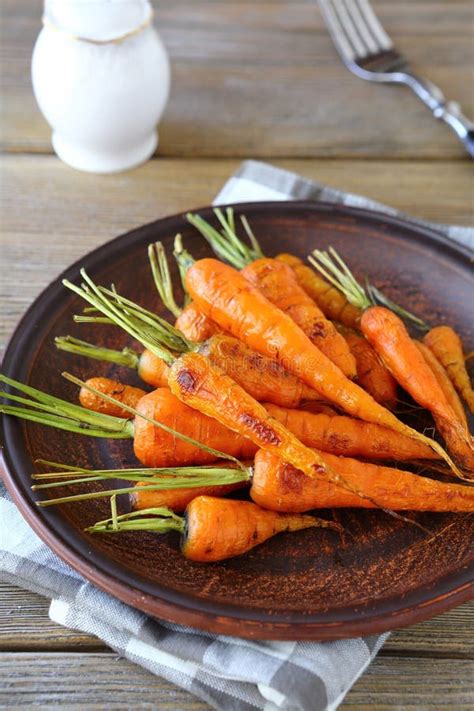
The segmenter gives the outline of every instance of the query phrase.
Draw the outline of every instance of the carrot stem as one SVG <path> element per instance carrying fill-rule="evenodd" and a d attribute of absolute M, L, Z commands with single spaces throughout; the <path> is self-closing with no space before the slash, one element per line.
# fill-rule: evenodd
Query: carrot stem
<path fill-rule="evenodd" d="M 233 210 L 228 208 L 225 216 L 221 209 L 217 208 L 213 211 L 222 226 L 222 231 L 220 232 L 198 215 L 187 213 L 187 220 L 197 229 L 210 245 L 217 256 L 238 269 L 242 269 L 247 265 L 256 260 L 265 257 L 246 219 L 240 218 L 251 243 L 251 247 L 245 244 L 236 234 Z"/>
<path fill-rule="evenodd" d="M 136 530 L 147 531 L 151 531 L 159 533 L 166 533 L 172 531 L 177 531 L 182 534 L 185 528 L 185 521 L 184 517 L 178 516 L 169 509 L 165 508 L 151 508 L 132 512 L 118 516 L 112 511 L 112 517 L 96 523 L 92 526 L 85 529 L 88 533 L 129 531 Z"/>
<path fill-rule="evenodd" d="M 120 351 L 103 347 L 99 347 L 85 341 L 69 336 L 63 336 L 54 338 L 55 346 L 60 350 L 74 354 L 83 356 L 101 361 L 111 362 L 115 364 L 133 369 L 138 369 L 140 355 L 127 346 Z"/>
<path fill-rule="evenodd" d="M 183 310 L 177 304 L 174 297 L 172 283 L 168 263 L 162 242 L 157 242 L 148 246 L 148 256 L 151 267 L 155 285 L 162 301 L 168 310 L 169 310 L 177 319 Z"/>
<path fill-rule="evenodd" d="M 133 424 L 128 419 L 113 417 L 100 413 L 93 412 L 40 391 L 10 378 L 4 375 L 0 375 L 0 381 L 30 396 L 24 399 L 9 392 L 0 391 L 0 396 L 15 402 L 26 405 L 28 407 L 19 407 L 15 405 L 0 405 L 0 413 L 11 415 L 35 422 L 82 434 L 88 434 L 92 436 L 121 439 L 133 437 Z"/>
<path fill-rule="evenodd" d="M 83 268 L 80 273 L 86 284 L 80 287 L 67 280 L 63 280 L 64 285 L 96 308 L 133 337 L 141 341 L 143 345 L 168 364 L 173 363 L 174 357 L 171 351 L 178 351 L 187 350 L 188 345 L 186 339 L 166 321 L 131 302 L 123 297 L 119 297 L 115 292 L 95 285 Z M 154 328 L 152 332 L 149 328 L 143 329 L 143 323 Z M 141 330 L 140 337 L 136 335 L 139 327 Z"/>

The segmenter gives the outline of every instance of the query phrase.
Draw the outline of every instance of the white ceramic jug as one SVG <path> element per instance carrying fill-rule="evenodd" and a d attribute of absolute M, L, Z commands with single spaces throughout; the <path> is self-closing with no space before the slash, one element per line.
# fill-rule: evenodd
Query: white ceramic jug
<path fill-rule="evenodd" d="M 34 92 L 40 108 L 52 129 L 52 143 L 57 155 L 66 163 L 80 170 L 104 173 L 124 170 L 142 163 L 152 155 L 158 143 L 157 124 L 166 104 L 169 92 L 170 74 L 168 56 L 152 23 L 153 12 L 149 0 L 45 0 L 44 26 L 37 40 L 32 57 L 32 76 Z"/>

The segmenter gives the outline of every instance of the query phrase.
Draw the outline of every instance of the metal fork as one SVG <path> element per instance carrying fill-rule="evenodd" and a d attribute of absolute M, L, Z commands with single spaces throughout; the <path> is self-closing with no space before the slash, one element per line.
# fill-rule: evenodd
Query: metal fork
<path fill-rule="evenodd" d="M 319 0 L 321 11 L 337 49 L 348 69 L 361 78 L 366 80 L 384 83 L 396 83 L 408 85 L 414 92 L 431 110 L 436 118 L 442 120 L 449 125 L 459 138 L 470 155 L 474 157 L 474 123 L 464 116 L 458 103 L 446 100 L 441 90 L 431 82 L 421 78 L 412 71 L 405 57 L 396 50 L 391 40 L 374 13 L 368 0 Z"/>

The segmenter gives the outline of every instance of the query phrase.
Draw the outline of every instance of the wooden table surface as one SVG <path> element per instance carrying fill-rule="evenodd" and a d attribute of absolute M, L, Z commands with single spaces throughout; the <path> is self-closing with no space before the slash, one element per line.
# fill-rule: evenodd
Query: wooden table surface
<path fill-rule="evenodd" d="M 157 4 L 157 20 L 173 64 L 172 96 L 161 126 L 159 155 L 137 170 L 113 176 L 97 176 L 76 172 L 60 163 L 51 153 L 49 128 L 39 114 L 31 92 L 29 64 L 33 42 L 40 26 L 40 4 L 22 0 L 1 0 L 0 72 L 2 77 L 2 209 L 0 342 L 4 345 L 18 318 L 47 283 L 76 258 L 121 232 L 161 216 L 207 204 L 244 157 L 262 158 L 332 186 L 368 195 L 417 216 L 445 222 L 473 223 L 472 165 L 448 129 L 431 118 L 429 112 L 404 89 L 367 84 L 350 75 L 340 63 L 323 26 L 315 0 L 202 0 L 164 0 Z M 185 692 L 120 658 L 95 638 L 60 628 L 48 619 L 48 601 L 8 584 L 0 585 L 0 707 L 200 709 L 209 708 Z M 342 709 L 469 709 L 474 703 L 473 604 L 468 604 L 430 621 L 393 634 L 373 665 L 348 694 Z M 472 37 L 474 14 L 472 0 L 417 0 L 396 3 L 380 0 L 373 2 L 386 28 L 419 69 L 462 104 L 466 115 L 474 116 L 473 46 Z"/>

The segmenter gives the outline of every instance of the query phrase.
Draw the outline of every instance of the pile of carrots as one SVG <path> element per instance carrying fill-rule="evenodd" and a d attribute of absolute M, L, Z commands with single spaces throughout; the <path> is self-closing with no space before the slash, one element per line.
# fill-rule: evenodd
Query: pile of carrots
<path fill-rule="evenodd" d="M 462 401 L 474 412 L 474 397 L 459 337 L 448 325 L 429 327 L 369 285 L 363 289 L 335 250 L 312 252 L 308 265 L 292 254 L 265 257 L 245 218 L 241 218 L 246 238 L 238 238 L 233 210 L 216 211 L 217 227 L 191 214 L 188 221 L 205 237 L 218 257 L 194 260 L 177 236 L 174 249 L 186 293 L 183 308 L 175 300 L 167 258 L 160 243 L 149 248 L 152 277 L 164 304 L 176 320 L 174 325 L 111 289 L 97 285 L 81 270 L 82 284 L 63 283 L 86 301 L 88 315 L 76 316 L 77 322 L 112 322 L 144 347 L 140 354 L 125 346 L 120 352 L 68 336 L 55 338 L 57 347 L 78 357 L 112 362 L 125 368 L 120 382 L 97 376 L 84 382 L 63 373 L 80 387 L 80 405 L 71 404 L 0 375 L 0 381 L 11 387 L 0 412 L 84 435 L 132 439 L 138 469 L 90 471 L 49 462 L 54 471 L 35 475 L 35 490 L 120 478 L 129 483 L 120 492 L 129 494 L 131 512 L 117 513 L 117 490 L 109 489 L 38 501 L 40 506 L 110 496 L 111 517 L 87 529 L 92 533 L 130 531 L 179 532 L 185 557 L 208 563 L 240 555 L 278 533 L 318 526 L 340 531 L 339 525 L 307 513 L 314 509 L 377 508 L 411 522 L 401 511 L 474 512 L 474 445 Z M 432 438 L 398 418 L 403 403 L 413 411 L 428 410 L 440 437 Z M 137 370 L 145 388 L 126 385 L 126 368 Z M 443 480 L 426 475 L 426 471 L 444 474 Z M 419 335 L 412 338 L 406 323 Z"/>

